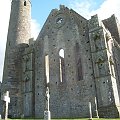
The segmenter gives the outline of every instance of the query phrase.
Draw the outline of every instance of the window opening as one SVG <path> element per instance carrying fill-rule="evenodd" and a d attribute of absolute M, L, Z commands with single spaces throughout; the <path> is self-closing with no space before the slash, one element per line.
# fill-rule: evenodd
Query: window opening
<path fill-rule="evenodd" d="M 57 24 L 61 24 L 63 20 L 62 18 L 58 18 L 56 21 Z"/>
<path fill-rule="evenodd" d="M 59 72 L 60 76 L 60 82 L 63 82 L 65 79 L 65 68 L 64 55 L 64 50 L 62 49 L 60 49 L 59 54 L 59 68 L 60 74 Z"/>
<path fill-rule="evenodd" d="M 61 58 L 59 59 L 60 61 L 59 60 L 60 64 L 59 62 L 60 66 L 60 82 L 64 81 L 63 80 L 62 74 L 63 75 L 62 71 L 63 73 L 62 68 L 62 64 L 61 66 L 62 62 Z"/>
<path fill-rule="evenodd" d="M 45 73 L 46 79 L 46 83 L 49 83 L 49 56 L 47 54 L 45 57 Z"/>
<path fill-rule="evenodd" d="M 24 2 L 24 6 L 28 5 L 27 4 L 25 0 Z"/>
<path fill-rule="evenodd" d="M 82 65 L 81 59 L 80 50 L 79 43 L 76 43 L 75 50 L 76 64 L 76 66 L 77 70 L 76 68 L 77 74 L 78 81 L 83 80 L 83 76 Z"/>
<path fill-rule="evenodd" d="M 64 50 L 62 49 L 60 49 L 59 54 L 60 57 L 64 58 Z"/>

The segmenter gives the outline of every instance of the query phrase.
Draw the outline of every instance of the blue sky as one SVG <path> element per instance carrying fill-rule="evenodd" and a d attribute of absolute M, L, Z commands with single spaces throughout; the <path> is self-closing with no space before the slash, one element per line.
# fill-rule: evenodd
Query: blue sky
<path fill-rule="evenodd" d="M 52 9 L 57 8 L 59 8 L 60 3 L 61 4 L 66 6 L 70 8 L 76 3 L 83 3 L 83 0 L 31 0 L 32 6 L 32 18 L 37 20 L 41 26 L 42 28 L 42 26 L 47 18 L 47 17 Z M 91 10 L 95 10 L 99 8 L 100 6 L 105 0 L 88 0 L 84 0 L 85 4 L 86 2 L 87 1 L 87 3 L 91 3 L 92 4 L 89 9 Z"/>
<path fill-rule="evenodd" d="M 104 19 L 109 17 L 113 14 L 115 14 L 120 22 L 120 0 L 31 0 L 32 6 L 32 19 L 31 23 L 32 27 L 32 37 L 36 38 L 47 18 L 47 17 L 52 9 L 57 8 L 59 8 L 59 5 L 62 4 L 66 6 L 67 7 L 71 8 L 87 19 L 89 19 L 91 15 L 98 14 L 100 19 Z M 10 1 L 12 0 L 0 0 L 0 81 L 2 80 L 3 66 L 4 60 L 5 48 L 6 44 L 8 27 L 10 11 Z"/>
<path fill-rule="evenodd" d="M 43 24 L 45 21 L 51 10 L 55 8 L 58 8 L 60 4 L 64 4 L 67 5 L 70 3 L 68 1 L 70 0 L 32 0 L 32 18 L 38 20 L 41 25 L 43 25 Z"/>

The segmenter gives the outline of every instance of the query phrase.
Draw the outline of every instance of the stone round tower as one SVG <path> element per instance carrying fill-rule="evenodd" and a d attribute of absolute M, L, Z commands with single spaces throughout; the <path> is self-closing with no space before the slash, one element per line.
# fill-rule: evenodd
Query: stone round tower
<path fill-rule="evenodd" d="M 30 23 L 31 25 L 31 5 L 30 0 L 12 0 L 11 11 L 9 26 L 8 32 L 8 36 L 7 40 L 8 44 L 12 47 L 13 45 L 13 48 L 15 44 L 16 45 L 23 43 L 28 43 L 31 36 L 31 30 L 30 25 L 31 27 Z"/>
<path fill-rule="evenodd" d="M 21 115 L 22 107 L 21 98 L 22 100 L 21 91 L 21 77 L 20 73 L 22 68 L 21 65 L 21 59 L 22 52 L 27 45 L 28 47 L 29 41 L 29 40 L 31 37 L 31 5 L 30 0 L 12 0 L 11 7 L 11 11 L 9 25 L 8 34 L 7 39 L 5 56 L 4 65 L 3 78 L 1 90 L 1 94 L 3 94 L 7 91 L 11 92 L 10 93 L 11 103 L 10 101 L 9 108 L 9 115 L 13 117 L 17 117 Z M 4 102 L 2 105 L 3 110 L 3 116 L 4 114 Z"/>

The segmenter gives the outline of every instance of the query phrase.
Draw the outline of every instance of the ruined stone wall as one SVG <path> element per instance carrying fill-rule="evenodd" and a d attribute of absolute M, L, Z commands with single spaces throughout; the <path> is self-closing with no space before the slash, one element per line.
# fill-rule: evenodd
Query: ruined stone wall
<path fill-rule="evenodd" d="M 93 111 L 94 109 L 95 87 L 94 83 L 93 72 L 91 57 L 90 52 L 90 45 L 88 37 L 88 31 L 87 20 L 80 16 L 76 13 L 63 6 L 61 6 L 60 10 L 56 9 L 52 11 L 47 20 L 40 34 L 39 35 L 35 45 L 36 45 L 35 59 L 36 69 L 35 73 L 36 77 L 35 82 L 36 87 L 35 88 L 35 109 L 36 117 L 43 117 L 44 108 L 45 102 L 44 104 L 45 86 L 45 79 L 46 81 L 45 74 L 45 56 L 47 55 L 49 56 L 50 78 L 49 84 L 50 88 L 50 109 L 52 116 L 52 118 L 62 118 L 85 117 L 89 116 L 89 113 L 88 102 L 91 101 L 93 105 Z M 60 76 L 60 64 L 59 60 L 60 60 L 59 52 L 62 48 L 64 51 L 64 67 L 65 71 L 64 75 L 65 77 L 61 83 Z M 82 77 L 78 79 L 78 65 L 77 62 L 79 57 L 79 67 L 81 75 L 79 77 Z"/>
<path fill-rule="evenodd" d="M 62 5 L 60 6 L 60 10 L 56 9 L 52 10 L 41 31 L 36 41 L 29 45 L 30 33 L 30 12 L 31 6 L 29 0 L 13 0 L 12 2 L 11 15 L 10 19 L 6 49 L 4 68 L 2 87 L 2 94 L 8 90 L 10 93 L 11 102 L 9 105 L 9 115 L 14 118 L 22 116 L 29 117 L 43 118 L 46 105 L 46 98 L 45 94 L 47 85 L 50 89 L 50 109 L 52 118 L 72 118 L 89 117 L 89 109 L 88 105 L 91 101 L 93 116 L 95 113 L 95 97 L 97 98 L 98 108 L 100 117 L 119 117 L 119 98 L 120 94 L 118 89 L 120 88 L 119 71 L 119 45 L 114 41 L 114 37 L 119 44 L 119 35 L 116 23 L 113 24 L 114 32 L 109 25 L 112 19 L 114 22 L 114 15 L 112 18 L 105 20 L 100 26 L 98 19 L 96 15 L 92 17 L 89 21 L 84 18 L 75 12 Z M 45 70 L 49 67 L 49 75 Z M 49 66 L 46 66 L 47 63 Z M 60 53 L 62 50 L 62 54 Z"/>
<path fill-rule="evenodd" d="M 117 83 L 115 75 L 115 69 L 113 60 L 112 49 L 112 38 L 108 38 L 111 36 L 107 36 L 109 32 L 107 34 L 107 30 L 103 27 L 105 26 L 100 26 L 97 15 L 93 16 L 92 16 L 89 22 L 89 32 L 91 47 L 92 56 L 94 69 L 94 73 L 96 86 L 97 90 L 96 88 L 97 93 L 98 105 L 99 115 L 102 117 L 118 117 L 119 115 L 119 108 L 117 108 L 119 105 L 119 99 L 118 92 Z M 108 111 L 109 108 L 109 113 Z"/>
<path fill-rule="evenodd" d="M 119 96 L 120 99 L 120 67 L 119 63 L 120 57 L 119 59 L 120 51 L 120 47 L 117 41 L 114 39 L 112 42 L 112 48 L 113 58 L 115 69 L 115 76 L 117 80 L 117 84 Z"/>
<path fill-rule="evenodd" d="M 44 56 L 45 56 L 43 52 L 44 49 L 42 48 L 44 48 L 43 39 L 41 39 L 39 38 L 40 41 L 36 41 L 35 44 L 35 84 L 34 82 L 35 88 L 35 117 L 38 118 L 42 118 L 44 117 L 45 103 L 45 94 L 46 90 L 45 92 L 46 85 L 45 82 L 46 84 L 45 80 L 46 82 L 45 73 L 45 60 Z"/>
<path fill-rule="evenodd" d="M 103 22 L 105 26 L 110 32 L 113 38 L 120 44 L 120 26 L 116 17 L 114 16 L 116 15 L 112 15 L 110 18 L 103 20 Z M 111 25 L 111 23 L 112 23 L 112 24 Z"/>
<path fill-rule="evenodd" d="M 31 45 L 27 48 L 25 50 L 22 55 L 22 72 L 21 70 L 22 79 L 20 83 L 21 84 L 21 88 L 20 91 L 22 95 L 21 94 L 22 98 L 22 105 L 23 103 L 22 113 L 24 116 L 25 117 L 34 117 L 35 111 L 35 98 L 34 94 L 35 90 L 35 64 L 34 57 L 35 59 L 34 48 L 34 44 Z"/>

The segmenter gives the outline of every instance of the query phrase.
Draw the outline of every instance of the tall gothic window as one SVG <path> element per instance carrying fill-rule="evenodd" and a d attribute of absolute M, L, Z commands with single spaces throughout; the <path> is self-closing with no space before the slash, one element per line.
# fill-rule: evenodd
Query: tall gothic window
<path fill-rule="evenodd" d="M 75 47 L 75 51 L 76 63 L 76 69 L 77 77 L 78 81 L 83 80 L 83 76 L 82 65 L 80 52 L 79 43 L 76 43 Z"/>
<path fill-rule="evenodd" d="M 46 79 L 46 83 L 49 83 L 49 56 L 47 54 L 45 57 L 45 71 Z"/>
<path fill-rule="evenodd" d="M 65 78 L 65 68 L 64 55 L 64 50 L 62 49 L 60 49 L 59 54 L 59 67 L 60 75 L 59 73 L 60 77 L 60 82 L 64 82 Z"/>

